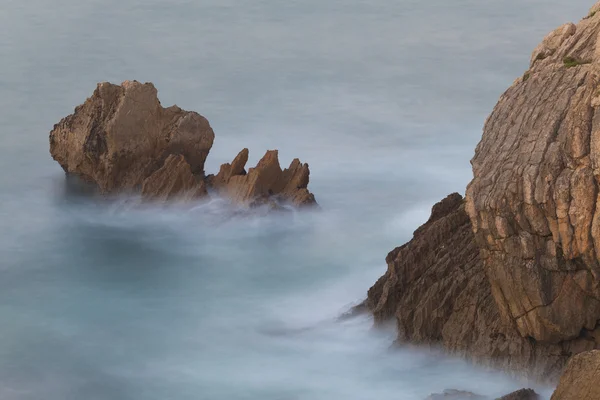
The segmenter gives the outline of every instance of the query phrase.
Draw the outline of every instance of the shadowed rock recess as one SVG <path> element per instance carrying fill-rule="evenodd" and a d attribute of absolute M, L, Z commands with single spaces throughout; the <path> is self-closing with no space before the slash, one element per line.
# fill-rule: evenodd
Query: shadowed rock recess
<path fill-rule="evenodd" d="M 282 170 L 279 163 L 277 150 L 269 150 L 254 169 L 244 170 L 248 159 L 248 149 L 244 149 L 231 164 L 223 164 L 218 175 L 205 176 L 204 163 L 216 137 L 208 121 L 197 113 L 183 110 L 176 106 L 163 108 L 158 100 L 157 91 L 151 83 L 140 83 L 136 81 L 126 81 L 119 85 L 100 83 L 91 97 L 75 109 L 74 113 L 61 120 L 50 133 L 50 153 L 68 174 L 73 174 L 97 185 L 103 193 L 126 192 L 140 192 L 144 198 L 162 201 L 175 199 L 190 200 L 208 196 L 209 192 L 215 192 L 240 205 L 253 206 L 265 204 L 278 207 L 280 202 L 299 206 L 316 205 L 315 197 L 308 191 L 309 175 L 309 166 L 294 158 L 289 168 Z"/>
<path fill-rule="evenodd" d="M 388 270 L 370 290 L 367 303 L 378 321 L 397 319 L 399 341 L 444 346 L 449 352 L 512 370 L 519 370 L 542 379 L 556 379 L 570 356 L 599 347 L 600 337 L 600 160 L 600 3 L 596 3 L 587 17 L 576 24 L 566 24 L 549 34 L 534 51 L 529 69 L 503 94 L 485 124 L 483 135 L 472 160 L 474 177 L 467 189 L 464 202 L 456 193 L 434 206 L 430 220 L 416 231 L 411 241 L 391 252 L 387 258 Z"/>

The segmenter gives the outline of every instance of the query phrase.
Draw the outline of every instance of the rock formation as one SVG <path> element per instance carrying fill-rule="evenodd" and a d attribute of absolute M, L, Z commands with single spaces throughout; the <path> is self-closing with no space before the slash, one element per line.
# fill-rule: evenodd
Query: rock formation
<path fill-rule="evenodd" d="M 539 400 L 540 398 L 538 394 L 534 391 L 531 389 L 522 389 L 504 396 L 497 400 Z"/>
<path fill-rule="evenodd" d="M 238 204 L 253 205 L 279 201 L 299 206 L 311 205 L 316 203 L 313 195 L 308 191 L 309 167 L 295 158 L 288 169 L 281 170 L 276 149 L 268 152 L 255 168 L 250 168 L 247 174 L 244 168 L 248 158 L 248 150 L 244 149 L 231 164 L 224 164 L 216 176 L 206 176 L 204 169 L 205 161 L 212 146 L 215 136 L 209 122 L 199 114 L 183 110 L 176 106 L 163 108 L 158 100 L 157 91 L 151 83 L 142 84 L 136 81 L 124 81 L 121 86 L 108 83 L 100 83 L 92 95 L 70 115 L 56 124 L 50 134 L 50 153 L 68 174 L 72 174 L 94 183 L 105 193 L 140 191 L 144 198 L 163 201 L 174 199 L 190 200 L 208 195 L 208 191 L 214 191 Z"/>
<path fill-rule="evenodd" d="M 433 394 L 427 397 L 425 400 L 492 400 L 488 397 L 479 395 L 471 392 L 450 389 L 438 394 Z M 540 399 L 536 392 L 531 389 L 522 389 L 497 399 L 495 400 L 538 400 Z"/>
<path fill-rule="evenodd" d="M 483 136 L 472 160 L 474 178 L 466 191 L 467 208 L 479 246 L 494 297 L 505 323 L 515 326 L 521 336 L 547 343 L 557 343 L 586 335 L 592 336 L 600 317 L 599 253 L 600 249 L 600 214 L 597 210 L 600 170 L 600 113 L 596 112 L 600 104 L 600 80 L 598 74 L 600 63 L 600 44 L 597 39 L 600 29 L 600 13 L 575 24 L 563 25 L 547 36 L 533 54 L 530 69 L 505 92 L 485 124 Z"/>
<path fill-rule="evenodd" d="M 274 196 L 298 206 L 315 204 L 314 196 L 307 189 L 309 178 L 309 169 L 307 164 L 302 164 L 295 158 L 287 169 L 282 170 L 279 163 L 277 150 L 269 150 L 254 168 L 250 168 L 247 174 L 244 168 L 248 158 L 248 149 L 243 149 L 236 157 L 231 164 L 223 164 L 219 172 L 211 181 L 213 186 L 221 193 L 239 203 L 252 205 L 260 204 Z"/>
<path fill-rule="evenodd" d="M 430 345 L 440 344 L 453 353 L 513 370 L 517 369 L 545 379 L 556 379 L 570 356 L 600 347 L 600 142 L 600 27 L 600 6 L 599 2 L 591 10 L 589 16 L 578 23 L 563 25 L 546 37 L 533 53 L 529 70 L 504 93 L 485 124 L 483 135 L 472 161 L 474 177 L 467 189 L 465 204 L 456 193 L 435 206 L 429 221 L 415 232 L 414 239 L 387 255 L 388 271 L 370 290 L 367 303 L 378 321 L 393 318 L 398 322 L 398 340 Z"/>
<path fill-rule="evenodd" d="M 485 397 L 470 392 L 451 389 L 447 389 L 442 393 L 429 395 L 425 400 L 490 400 Z"/>
<path fill-rule="evenodd" d="M 568 363 L 565 371 L 556 390 L 550 400 L 595 400 L 600 399 L 600 351 L 595 350 L 574 356 Z"/>
<path fill-rule="evenodd" d="M 435 347 L 441 345 L 450 353 L 481 363 L 509 370 L 523 371 L 529 375 L 551 380 L 557 379 L 570 354 L 590 348 L 590 343 L 587 337 L 555 344 L 538 342 L 530 338 L 523 338 L 513 326 L 504 324 L 492 292 L 465 207 L 465 201 L 456 192 L 434 206 L 429 220 L 415 232 L 412 240 L 390 252 L 386 259 L 388 270 L 368 292 L 367 306 L 373 314 L 377 324 L 395 318 L 398 332 L 398 343 L 409 343 Z"/>

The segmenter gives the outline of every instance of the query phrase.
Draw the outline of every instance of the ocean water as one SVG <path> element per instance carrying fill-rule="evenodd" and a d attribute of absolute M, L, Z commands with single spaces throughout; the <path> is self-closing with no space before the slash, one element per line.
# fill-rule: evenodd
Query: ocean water
<path fill-rule="evenodd" d="M 471 176 L 469 161 L 485 120 L 502 91 L 527 69 L 531 49 L 555 26 L 586 16 L 591 0 L 289 0 L 78 0 L 1 0 L 0 13 L 0 400 L 242 399 L 271 400 L 419 400 L 449 387 L 494 396 L 531 384 L 420 349 L 390 349 L 395 334 L 394 329 L 374 330 L 368 316 L 342 321 L 336 318 L 365 297 L 367 290 L 384 271 L 387 252 L 411 238 L 412 231 L 427 219 L 431 205 L 452 191 L 463 191 Z M 311 165 L 311 185 L 322 211 L 276 215 L 238 215 L 220 199 L 191 206 L 140 207 L 134 198 L 102 199 L 70 184 L 48 153 L 48 131 L 91 93 L 98 81 L 120 82 L 127 79 L 155 82 L 163 105 L 175 104 L 207 116 L 217 136 L 206 166 L 210 172 L 248 146 L 254 164 L 266 149 L 279 148 L 282 165 L 297 156 Z M 547 396 L 552 388 L 535 386 Z"/>

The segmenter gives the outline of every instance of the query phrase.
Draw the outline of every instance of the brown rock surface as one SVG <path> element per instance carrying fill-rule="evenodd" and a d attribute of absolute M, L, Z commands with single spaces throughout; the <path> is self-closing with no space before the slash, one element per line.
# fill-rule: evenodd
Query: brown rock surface
<path fill-rule="evenodd" d="M 554 394 L 552 395 L 551 400 L 596 400 L 600 399 L 600 351 L 595 350 L 575 355 L 568 363 L 566 369 Z"/>
<path fill-rule="evenodd" d="M 505 324 L 514 326 L 522 337 L 558 344 L 579 337 L 588 337 L 591 348 L 599 345 L 594 332 L 600 319 L 600 283 L 599 279 L 600 231 L 599 193 L 600 169 L 600 77 L 600 44 L 597 39 L 600 32 L 600 14 L 591 15 L 575 25 L 564 25 L 548 35 L 534 53 L 530 70 L 503 94 L 485 125 L 483 136 L 472 160 L 474 178 L 466 191 L 467 210 L 471 219 L 493 295 Z"/>
<path fill-rule="evenodd" d="M 453 353 L 546 379 L 555 379 L 571 355 L 600 347 L 600 206 L 600 91 L 600 13 L 592 13 L 576 25 L 566 24 L 549 34 L 533 53 L 530 70 L 504 93 L 485 124 L 483 136 L 472 161 L 474 178 L 468 187 L 464 206 L 459 195 L 452 195 L 434 207 L 430 220 L 416 231 L 413 240 L 388 254 L 388 271 L 369 291 L 368 304 L 378 322 L 393 317 L 397 320 L 399 340 L 431 345 L 440 344 Z M 591 10 L 600 11 L 600 2 Z"/>
<path fill-rule="evenodd" d="M 254 168 L 250 168 L 247 174 L 244 168 L 248 158 L 248 149 L 243 149 L 231 164 L 223 164 L 219 172 L 211 182 L 217 190 L 236 202 L 241 204 L 254 205 L 262 204 L 266 198 L 275 198 L 299 206 L 303 206 L 315 204 L 314 196 L 307 189 L 310 173 L 308 164 L 303 164 L 295 158 L 287 169 L 282 170 L 279 163 L 277 150 L 269 150 Z"/>
<path fill-rule="evenodd" d="M 175 198 L 190 199 L 206 196 L 206 183 L 238 204 L 248 205 L 268 203 L 278 206 L 279 201 L 301 206 L 316 203 L 314 197 L 308 190 L 309 171 L 308 166 L 295 159 L 288 169 L 281 171 L 276 150 L 269 151 L 258 164 L 247 173 L 244 168 L 248 158 L 248 149 L 244 149 L 231 164 L 224 164 L 216 176 L 205 177 L 204 164 L 214 140 L 214 133 L 207 120 L 197 113 L 183 110 L 176 106 L 163 108 L 157 97 L 157 91 L 151 83 L 142 84 L 136 81 L 124 81 L 121 86 L 108 83 L 100 83 L 92 95 L 70 115 L 56 124 L 50 134 L 50 153 L 68 174 L 74 174 L 96 184 L 104 193 L 141 190 L 143 197 L 164 201 Z"/>
<path fill-rule="evenodd" d="M 180 154 L 184 156 L 194 174 L 202 175 L 204 171 L 204 163 L 214 140 L 214 134 L 207 120 L 199 114 L 182 110 L 176 106 L 163 109 L 157 97 L 157 91 L 151 83 L 142 84 L 135 81 L 125 81 L 121 86 L 108 83 L 100 83 L 91 97 L 75 109 L 75 113 L 61 120 L 50 133 L 50 151 L 53 158 L 58 161 L 66 172 L 75 174 L 95 183 L 105 192 L 112 192 L 126 190 L 134 190 L 140 187 L 145 179 L 162 166 L 163 161 L 171 154 Z"/>
<path fill-rule="evenodd" d="M 164 201 L 176 199 L 187 200 L 196 199 L 207 195 L 206 187 L 203 180 L 199 180 L 192 174 L 190 166 L 182 155 L 170 155 L 165 161 L 162 167 L 144 180 L 142 188 L 142 196 L 149 199 Z"/>
<path fill-rule="evenodd" d="M 570 354 L 593 348 L 595 343 L 587 336 L 555 344 L 536 341 L 530 338 L 523 338 L 513 325 L 503 323 L 488 280 L 462 196 L 454 193 L 434 206 L 429 220 L 415 231 L 412 240 L 390 252 L 386 259 L 388 270 L 368 292 L 367 306 L 372 312 L 377 324 L 395 318 L 398 332 L 398 343 L 409 343 L 435 347 L 442 345 L 448 352 L 480 363 L 513 371 L 523 371 L 529 376 L 551 380 L 557 379 Z"/>

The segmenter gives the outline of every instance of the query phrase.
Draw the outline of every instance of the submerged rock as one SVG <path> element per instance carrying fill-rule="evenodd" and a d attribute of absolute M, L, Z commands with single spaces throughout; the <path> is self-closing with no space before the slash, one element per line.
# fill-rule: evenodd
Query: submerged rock
<path fill-rule="evenodd" d="M 596 350 L 575 355 L 569 362 L 556 390 L 550 400 L 595 400 L 600 399 L 600 351 Z"/>
<path fill-rule="evenodd" d="M 163 108 L 158 100 L 157 91 L 151 83 L 142 84 L 136 81 L 126 81 L 119 85 L 100 83 L 92 95 L 70 115 L 56 124 L 50 134 L 50 153 L 68 174 L 73 174 L 95 184 L 105 193 L 128 191 L 140 191 L 144 198 L 162 201 L 176 199 L 190 200 L 208 195 L 207 188 L 213 188 L 220 194 L 241 205 L 272 204 L 275 209 L 281 202 L 299 206 L 316 204 L 314 197 L 308 190 L 309 172 L 308 164 L 302 164 L 296 158 L 287 170 L 280 170 L 277 150 L 268 151 L 260 162 L 246 174 L 245 165 L 248 159 L 248 149 L 244 149 L 231 164 L 224 164 L 216 176 L 205 176 L 204 164 L 213 143 L 215 135 L 208 121 L 197 113 L 183 110 L 176 106 Z"/>
<path fill-rule="evenodd" d="M 478 395 L 471 392 L 451 389 L 446 389 L 443 393 L 437 394 L 433 394 L 427 397 L 425 400 L 489 400 L 487 397 Z"/>
<path fill-rule="evenodd" d="M 522 389 L 504 396 L 496 400 L 540 400 L 540 396 L 533 390 L 531 389 Z"/>
<path fill-rule="evenodd" d="M 478 395 L 472 392 L 450 389 L 449 389 L 440 394 L 432 394 L 424 400 L 492 400 L 489 397 Z M 530 389 L 522 389 L 497 399 L 495 400 L 539 400 L 540 398 L 534 390 Z"/>

